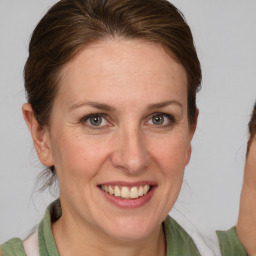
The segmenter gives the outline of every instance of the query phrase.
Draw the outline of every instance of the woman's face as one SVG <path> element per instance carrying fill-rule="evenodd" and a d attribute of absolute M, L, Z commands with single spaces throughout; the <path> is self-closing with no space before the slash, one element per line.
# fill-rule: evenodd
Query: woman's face
<path fill-rule="evenodd" d="M 59 180 L 61 201 L 63 212 L 63 218 L 72 219 L 78 226 L 93 229 L 95 233 L 102 232 L 111 237 L 128 240 L 141 239 L 146 237 L 160 227 L 161 222 L 165 219 L 176 200 L 182 183 L 184 169 L 189 161 L 191 149 L 190 143 L 194 131 L 188 126 L 187 109 L 187 80 L 184 68 L 176 62 L 157 44 L 134 40 L 106 40 L 86 47 L 81 51 L 68 63 L 64 67 L 61 72 L 60 89 L 53 106 L 49 128 L 47 132 L 47 139 L 50 155 L 50 162 L 55 166 Z"/>

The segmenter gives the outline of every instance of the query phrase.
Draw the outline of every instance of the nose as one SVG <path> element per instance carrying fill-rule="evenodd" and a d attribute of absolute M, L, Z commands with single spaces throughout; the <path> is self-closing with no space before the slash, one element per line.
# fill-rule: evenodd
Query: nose
<path fill-rule="evenodd" d="M 123 170 L 129 173 L 134 174 L 140 173 L 146 169 L 148 165 L 149 161 L 149 155 L 147 151 L 144 134 L 138 129 L 130 129 L 132 128 L 124 130 L 120 132 L 116 139 L 116 146 L 114 151 L 112 155 L 112 163 L 115 167 Z"/>

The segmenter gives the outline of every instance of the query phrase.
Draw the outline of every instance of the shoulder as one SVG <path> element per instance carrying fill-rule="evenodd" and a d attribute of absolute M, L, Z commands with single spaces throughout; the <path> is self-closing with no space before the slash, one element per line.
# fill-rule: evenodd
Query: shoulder
<path fill-rule="evenodd" d="M 179 225 L 177 221 L 172 218 L 173 217 L 168 216 L 164 222 L 165 230 L 167 236 L 171 233 L 172 236 L 177 235 L 175 236 L 184 241 L 193 241 L 192 239 L 184 229 Z"/>
<path fill-rule="evenodd" d="M 17 238 L 10 239 L 10 240 L 0 246 L 0 256 L 24 256 L 22 255 L 31 256 L 39 256 L 38 237 L 38 233 L 37 231 L 33 233 L 23 241 L 21 239 Z"/>
<path fill-rule="evenodd" d="M 164 222 L 163 224 L 164 226 L 164 230 L 166 239 L 167 249 L 167 256 L 172 255 L 181 255 L 185 256 L 190 255 L 199 256 L 200 254 L 193 240 L 185 230 L 173 219 L 169 216 L 168 216 Z"/>
<path fill-rule="evenodd" d="M 238 256 L 236 255 L 242 256 L 246 256 L 248 255 L 246 251 L 240 241 L 237 235 L 236 228 L 237 227 L 232 227 L 232 228 L 226 231 L 216 231 L 218 238 L 222 255 L 223 256 Z"/>
<path fill-rule="evenodd" d="M 50 255 L 59 255 L 55 244 L 51 230 L 51 222 L 57 220 L 61 215 L 61 208 L 60 201 L 56 200 L 47 208 L 44 217 L 37 228 L 32 232 L 32 234 L 27 237 L 24 241 L 18 238 L 11 239 L 0 246 L 0 256 L 32 256 L 45 255 L 43 256 Z M 50 250 L 48 253 L 48 249 Z"/>
<path fill-rule="evenodd" d="M 215 256 L 219 256 L 221 255 L 220 251 L 219 244 L 215 231 L 210 228 L 203 225 L 198 221 L 190 216 L 188 216 L 182 213 L 186 210 L 184 209 L 182 210 L 172 209 L 171 215 L 179 224 L 179 230 L 183 230 L 187 233 L 185 233 L 185 237 L 188 236 L 194 243 L 198 250 L 200 254 L 200 255 Z"/>
<path fill-rule="evenodd" d="M 24 251 L 23 241 L 21 239 L 17 238 L 12 238 L 0 246 L 0 256 L 26 256 L 25 249 Z"/>

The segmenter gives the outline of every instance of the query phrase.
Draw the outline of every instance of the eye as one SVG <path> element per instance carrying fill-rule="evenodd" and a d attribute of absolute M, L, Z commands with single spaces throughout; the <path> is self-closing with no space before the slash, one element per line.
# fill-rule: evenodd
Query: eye
<path fill-rule="evenodd" d="M 175 118 L 172 115 L 163 113 L 156 113 L 152 115 L 148 122 L 150 125 L 159 126 L 168 126 L 174 123 L 175 122 Z"/>
<path fill-rule="evenodd" d="M 162 115 L 156 115 L 158 116 L 153 116 L 152 119 L 152 123 L 156 125 L 160 125 L 164 124 L 165 120 L 165 117 Z"/>
<path fill-rule="evenodd" d="M 108 121 L 106 119 L 103 114 L 91 114 L 87 116 L 82 119 L 82 122 L 86 123 L 87 126 L 90 126 L 96 128 L 98 127 L 99 128 L 103 127 L 107 125 L 108 125 Z"/>
<path fill-rule="evenodd" d="M 91 125 L 96 126 L 100 126 L 101 125 L 103 120 L 101 116 L 93 116 L 95 117 L 90 117 L 88 120 Z"/>

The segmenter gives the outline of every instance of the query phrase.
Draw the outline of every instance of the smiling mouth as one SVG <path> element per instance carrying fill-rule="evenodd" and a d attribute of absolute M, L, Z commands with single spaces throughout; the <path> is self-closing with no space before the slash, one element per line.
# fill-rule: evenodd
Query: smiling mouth
<path fill-rule="evenodd" d="M 151 185 L 135 186 L 130 187 L 124 186 L 118 186 L 104 185 L 100 185 L 99 188 L 105 192 L 118 198 L 129 199 L 136 199 L 140 197 L 145 196 L 150 191 L 152 187 Z"/>

